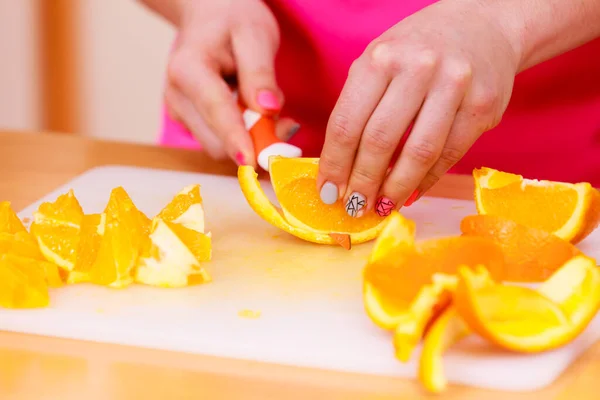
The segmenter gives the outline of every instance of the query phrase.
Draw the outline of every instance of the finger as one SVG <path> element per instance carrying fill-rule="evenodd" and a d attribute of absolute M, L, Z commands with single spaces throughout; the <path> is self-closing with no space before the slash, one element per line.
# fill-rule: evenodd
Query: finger
<path fill-rule="evenodd" d="M 349 75 L 327 124 L 325 139 L 320 158 L 317 184 L 321 199 L 326 204 L 333 204 L 345 193 L 348 180 L 362 133 L 373 111 L 386 91 L 390 79 L 388 75 L 372 67 L 369 62 L 363 59 L 358 59 L 350 69 Z"/>
<path fill-rule="evenodd" d="M 471 78 L 469 70 L 457 69 L 450 78 L 446 77 L 451 73 L 446 72 L 436 83 L 426 98 L 398 160 L 382 187 L 380 201 L 397 205 L 410 205 L 418 195 L 417 188 L 433 165 L 438 161 L 446 143 L 451 128 Z"/>
<path fill-rule="evenodd" d="M 366 205 L 353 216 L 358 216 L 374 207 L 377 194 L 384 179 L 395 151 L 408 127 L 420 108 L 430 83 L 431 74 L 418 72 L 414 74 L 406 73 L 392 80 L 379 104 L 369 120 L 362 135 L 356 157 L 349 180 L 345 198 L 350 198 L 354 195 L 366 199 Z M 347 202 L 347 209 L 355 210 L 354 204 Z"/>
<path fill-rule="evenodd" d="M 267 115 L 281 110 L 283 103 L 283 95 L 277 84 L 274 65 L 278 44 L 278 35 L 270 30 L 249 22 L 237 24 L 232 34 L 232 47 L 237 66 L 237 71 L 240 93 L 243 100 L 249 108 Z"/>
<path fill-rule="evenodd" d="M 183 95 L 189 99 L 197 113 L 201 116 L 208 127 L 222 143 L 225 150 L 229 156 L 239 164 L 255 165 L 255 157 L 252 142 L 248 132 L 245 128 L 240 110 L 232 92 L 228 85 L 219 73 L 219 66 L 204 59 L 199 59 L 197 55 L 183 53 L 174 56 L 169 68 L 169 73 L 172 83 Z"/>
<path fill-rule="evenodd" d="M 281 118 L 277 121 L 276 128 L 276 136 L 280 139 L 284 141 L 288 141 L 298 132 L 300 128 L 300 124 L 299 124 L 294 120 L 290 118 L 285 117 Z"/>
<path fill-rule="evenodd" d="M 202 146 L 203 150 L 207 152 L 212 158 L 218 160 L 227 158 L 227 154 L 224 149 L 222 143 L 215 135 L 206 124 L 189 99 L 184 96 L 176 88 L 168 87 L 165 92 L 165 99 L 172 119 L 182 123 L 194 136 Z"/>

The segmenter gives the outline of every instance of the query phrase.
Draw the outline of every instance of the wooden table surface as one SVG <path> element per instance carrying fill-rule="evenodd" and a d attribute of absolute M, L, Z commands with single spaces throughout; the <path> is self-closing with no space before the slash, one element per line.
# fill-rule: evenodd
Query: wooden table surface
<path fill-rule="evenodd" d="M 86 400 L 103 399 L 218 399 L 233 398 L 256 399 L 278 398 L 295 399 L 416 399 L 437 397 L 426 394 L 415 381 L 271 365 L 170 352 L 11 333 L 0 331 L 0 399 Z M 235 166 L 228 162 L 215 162 L 197 152 L 121 143 L 102 142 L 75 136 L 32 132 L 0 132 L 0 200 L 10 200 L 17 211 L 86 170 L 99 165 L 116 164 L 230 175 L 235 175 Z M 600 376 L 600 343 L 589 350 L 550 387 L 534 393 L 515 394 L 480 390 L 454 385 L 440 398 L 449 399 L 585 399 L 598 398 L 598 380 Z M 434 188 L 430 195 L 460 198 L 472 198 L 472 182 L 470 177 L 448 175 Z"/>

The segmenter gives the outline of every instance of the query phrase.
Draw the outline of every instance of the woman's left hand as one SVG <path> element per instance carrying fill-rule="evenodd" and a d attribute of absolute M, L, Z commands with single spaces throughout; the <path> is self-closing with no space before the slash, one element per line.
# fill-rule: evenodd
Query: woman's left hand
<path fill-rule="evenodd" d="M 442 0 L 412 15 L 394 26 L 370 44 L 362 55 L 351 66 L 347 80 L 329 121 L 320 162 L 318 182 L 322 200 L 330 204 L 343 197 L 349 215 L 360 217 L 364 211 L 374 208 L 382 217 L 402 205 L 409 205 L 429 188 L 462 157 L 482 133 L 498 124 L 508 104 L 520 62 L 520 44 L 518 38 L 518 11 L 513 11 L 514 20 L 500 19 L 491 4 L 499 3 L 477 0 Z M 394 153 L 411 124 L 412 128 L 396 163 L 388 170 Z"/>

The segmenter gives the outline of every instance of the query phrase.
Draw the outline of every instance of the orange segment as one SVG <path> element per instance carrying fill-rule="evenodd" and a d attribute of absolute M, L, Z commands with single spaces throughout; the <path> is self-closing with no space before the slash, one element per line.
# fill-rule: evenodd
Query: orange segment
<path fill-rule="evenodd" d="M 208 236 L 177 224 L 169 223 L 157 217 L 153 222 L 150 235 L 151 247 L 140 258 L 135 273 L 136 282 L 154 286 L 169 288 L 182 287 L 190 284 L 210 282 L 211 278 L 207 270 L 201 265 L 201 261 L 205 261 L 210 258 L 210 242 L 207 242 Z"/>
<path fill-rule="evenodd" d="M 443 360 L 443 356 L 444 352 L 469 334 L 470 330 L 461 318 L 454 307 L 450 306 L 435 321 L 425 337 L 420 358 L 418 376 L 425 389 L 433 393 L 439 393 L 444 391 L 447 385 L 447 381 L 444 373 Z"/>
<path fill-rule="evenodd" d="M 115 288 L 122 288 L 133 282 L 132 273 L 137 263 L 139 255 L 147 239 L 147 233 L 149 229 L 147 217 L 137 209 L 128 195 L 122 187 L 113 189 L 105 211 L 106 217 L 104 231 L 98 252 L 90 271 L 90 280 L 94 283 Z"/>
<path fill-rule="evenodd" d="M 7 233 L 0 233 L 0 254 L 12 254 L 18 256 L 36 259 L 39 260 L 44 260 L 44 257 L 41 252 L 35 239 L 30 234 L 25 231 L 21 231 L 13 234 Z"/>
<path fill-rule="evenodd" d="M 199 232 L 205 232 L 205 218 L 202 203 L 202 198 L 200 192 L 200 185 L 196 184 L 187 186 L 172 199 L 172 201 L 156 216 L 166 222 L 173 222 L 182 225 Z"/>
<path fill-rule="evenodd" d="M 0 257 L 0 306 L 7 308 L 33 308 L 44 307 L 49 304 L 49 297 L 48 288 L 43 268 L 26 268 L 22 269 L 15 265 L 9 257 L 4 255 Z"/>
<path fill-rule="evenodd" d="M 26 232 L 26 229 L 23 224 L 14 211 L 11 206 L 11 203 L 7 201 L 2 201 L 4 202 L 0 202 L 0 233 L 7 233 L 11 234 L 19 232 Z"/>
<path fill-rule="evenodd" d="M 45 259 L 57 265 L 67 271 L 71 271 L 74 267 L 75 262 L 77 255 L 77 250 L 79 243 L 79 228 L 68 225 L 57 224 L 51 221 L 39 223 L 34 222 L 31 226 L 31 233 L 38 241 L 39 248 Z"/>
<path fill-rule="evenodd" d="M 40 205 L 34 217 L 36 223 L 47 222 L 72 226 L 78 228 L 84 213 L 80 204 L 74 194 L 72 189 L 68 193 L 61 195 L 53 202 L 45 202 Z"/>
<path fill-rule="evenodd" d="M 503 249 L 506 264 L 503 279 L 514 282 L 541 282 L 548 278 L 569 259 L 582 253 L 574 245 L 552 234 L 542 230 L 528 227 L 502 217 L 487 215 L 466 216 L 461 222 L 461 230 L 463 235 L 489 238 L 495 240 Z"/>
<path fill-rule="evenodd" d="M 493 343 L 510 350 L 529 353 L 551 350 L 566 344 L 578 336 L 589 323 L 600 307 L 600 271 L 593 260 L 585 256 L 577 256 L 568 261 L 537 290 L 521 287 L 504 285 L 495 283 L 483 267 L 473 271 L 467 268 L 461 268 L 459 272 L 460 280 L 454 296 L 454 303 L 461 317 L 473 331 Z"/>
<path fill-rule="evenodd" d="M 80 237 L 76 254 L 77 254 L 73 270 L 68 275 L 67 283 L 74 283 L 87 282 L 91 280 L 90 271 L 96 259 L 101 243 L 105 227 L 106 214 L 96 214 L 84 215 L 81 224 Z"/>
<path fill-rule="evenodd" d="M 59 268 L 54 264 L 45 261 L 9 254 L 4 254 L 5 260 L 27 275 L 38 275 L 41 273 L 45 278 L 48 287 L 61 287 L 63 284 L 61 277 L 59 273 Z"/>
<path fill-rule="evenodd" d="M 588 183 L 579 183 L 575 184 L 542 180 L 525 179 L 521 175 L 511 174 L 488 168 L 475 169 L 473 175 L 475 183 L 475 201 L 479 213 L 500 216 L 530 227 L 544 230 L 573 243 L 578 243 L 590 234 L 600 224 L 600 192 Z"/>
<path fill-rule="evenodd" d="M 278 201 L 288 222 L 292 225 L 327 233 L 354 233 L 363 232 L 379 225 L 384 219 L 373 211 L 365 213 L 361 218 L 353 218 L 347 214 L 342 199 L 331 205 L 324 204 L 320 198 L 316 183 L 319 158 L 296 158 L 272 157 L 270 161 L 269 170 L 272 184 Z"/>

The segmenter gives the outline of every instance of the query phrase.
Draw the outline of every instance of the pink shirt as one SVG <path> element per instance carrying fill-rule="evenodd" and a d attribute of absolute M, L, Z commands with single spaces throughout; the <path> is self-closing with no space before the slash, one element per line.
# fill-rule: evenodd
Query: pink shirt
<path fill-rule="evenodd" d="M 471 174 L 473 168 L 484 166 L 521 174 L 527 177 L 575 182 L 587 181 L 600 188 L 600 54 L 600 38 L 579 48 L 534 67 L 517 76 L 511 101 L 499 126 L 484 134 L 451 172 Z M 303 148 L 305 156 L 318 157 L 323 143 L 327 120 L 343 85 L 350 65 L 373 39 L 407 16 L 436 1 L 434 0 L 325 0 L 315 1 L 293 0 L 268 0 L 269 4 L 279 22 L 281 33 L 281 45 L 276 62 L 277 79 L 286 97 L 286 103 L 282 115 L 293 117 L 302 127 L 290 142 Z M 163 145 L 199 148 L 188 132 L 165 115 L 164 126 L 160 141 Z"/>

